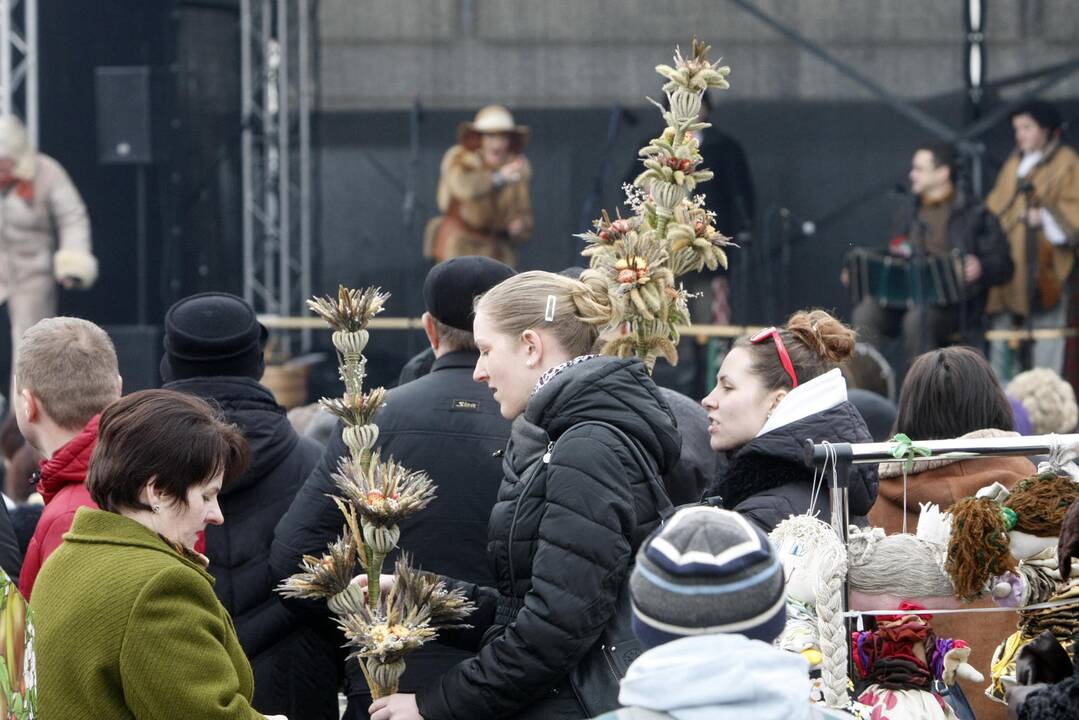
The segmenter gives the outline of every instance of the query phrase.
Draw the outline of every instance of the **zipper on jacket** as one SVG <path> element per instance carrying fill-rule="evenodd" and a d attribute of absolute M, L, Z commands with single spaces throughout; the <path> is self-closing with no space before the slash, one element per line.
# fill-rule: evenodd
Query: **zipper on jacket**
<path fill-rule="evenodd" d="M 543 466 L 549 464 L 554 441 L 548 443 L 547 449 L 542 458 L 542 462 L 523 485 L 516 501 L 512 517 L 507 544 L 508 556 L 508 566 L 511 597 L 517 598 L 515 583 L 515 574 L 513 556 L 513 544 L 516 526 L 520 505 L 527 491 Z"/>

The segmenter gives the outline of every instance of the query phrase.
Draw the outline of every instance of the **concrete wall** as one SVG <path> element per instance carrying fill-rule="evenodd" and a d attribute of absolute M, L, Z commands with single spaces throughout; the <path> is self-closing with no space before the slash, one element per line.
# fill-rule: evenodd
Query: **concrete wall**
<path fill-rule="evenodd" d="M 407 107 L 416 97 L 427 107 L 467 108 L 497 100 L 513 107 L 592 107 L 618 102 L 633 106 L 659 91 L 653 66 L 668 59 L 676 43 L 686 46 L 695 32 L 732 66 L 730 99 L 867 100 L 865 91 L 728 0 L 320 0 L 321 108 L 327 111 L 359 111 Z M 755 5 L 902 96 L 923 98 L 963 87 L 963 0 L 751 0 Z M 1072 55 L 1079 30 L 1079 4 L 1071 0 L 987 0 L 988 77 L 1002 77 L 1060 61 Z M 1079 95 L 1079 80 L 1073 79 L 1053 89 L 1059 97 Z"/>

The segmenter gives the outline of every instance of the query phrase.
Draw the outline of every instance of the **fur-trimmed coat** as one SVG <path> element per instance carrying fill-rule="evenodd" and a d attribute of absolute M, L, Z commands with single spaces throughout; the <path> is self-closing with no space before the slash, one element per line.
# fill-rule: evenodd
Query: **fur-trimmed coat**
<path fill-rule="evenodd" d="M 530 193 L 531 166 L 525 161 L 521 181 L 495 186 L 493 171 L 486 167 L 479 152 L 470 150 L 461 145 L 456 145 L 447 151 L 442 161 L 440 178 L 437 191 L 437 203 L 442 215 L 431 220 L 426 228 L 424 254 L 437 262 L 464 255 L 480 255 L 490 257 L 513 266 L 516 260 L 514 247 L 528 241 L 532 236 L 533 220 Z M 508 230 L 512 221 L 519 218 L 522 224 L 521 232 L 512 236 Z"/>
<path fill-rule="evenodd" d="M 1053 270 L 1058 280 L 1066 284 L 1075 264 L 1076 250 L 1079 245 L 1079 155 L 1070 147 L 1056 143 L 1047 148 L 1041 161 L 1026 176 L 1034 186 L 1034 198 L 1038 205 L 1048 211 L 1069 239 L 1066 245 L 1052 247 Z M 1015 151 L 1004 164 L 991 193 L 986 199 L 986 205 L 997 216 L 1008 238 L 1015 270 L 1010 281 L 991 290 L 986 311 L 991 314 L 1006 311 L 1023 317 L 1028 313 L 1029 297 L 1027 293 L 1026 226 L 1023 220 L 1027 207 L 1027 201 L 1020 189 L 1017 171 L 1022 157 Z M 1039 228 L 1036 233 L 1040 241 L 1045 241 L 1044 232 Z"/>
<path fill-rule="evenodd" d="M 8 301 L 12 324 L 13 337 L 17 340 L 23 330 L 43 318 L 56 315 L 56 282 L 66 277 L 78 279 L 84 289 L 90 287 L 98 276 L 98 263 L 92 252 L 89 216 L 82 199 L 66 172 L 56 160 L 42 153 L 36 153 L 33 181 L 17 183 L 0 194 L 0 303 Z"/>

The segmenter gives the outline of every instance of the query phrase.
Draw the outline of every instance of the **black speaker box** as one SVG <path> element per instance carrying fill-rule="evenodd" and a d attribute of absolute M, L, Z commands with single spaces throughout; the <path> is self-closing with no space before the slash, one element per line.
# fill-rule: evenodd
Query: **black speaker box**
<path fill-rule="evenodd" d="M 152 116 L 152 72 L 150 66 L 101 66 L 95 68 L 95 98 L 99 161 L 104 164 L 150 164 L 153 160 L 151 114 Z"/>
<path fill-rule="evenodd" d="M 120 374 L 123 380 L 123 391 L 125 395 L 140 390 L 157 388 L 161 386 L 159 365 L 163 352 L 162 342 L 163 332 L 161 326 L 149 325 L 114 325 L 103 327 L 114 343 L 117 352 Z"/>

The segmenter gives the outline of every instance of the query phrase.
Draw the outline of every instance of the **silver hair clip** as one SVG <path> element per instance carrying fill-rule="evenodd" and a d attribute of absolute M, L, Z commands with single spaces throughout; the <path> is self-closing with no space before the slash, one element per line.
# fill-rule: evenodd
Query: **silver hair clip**
<path fill-rule="evenodd" d="M 553 322 L 555 318 L 555 312 L 557 299 L 555 295 L 552 294 L 547 296 L 545 315 L 545 322 Z"/>

